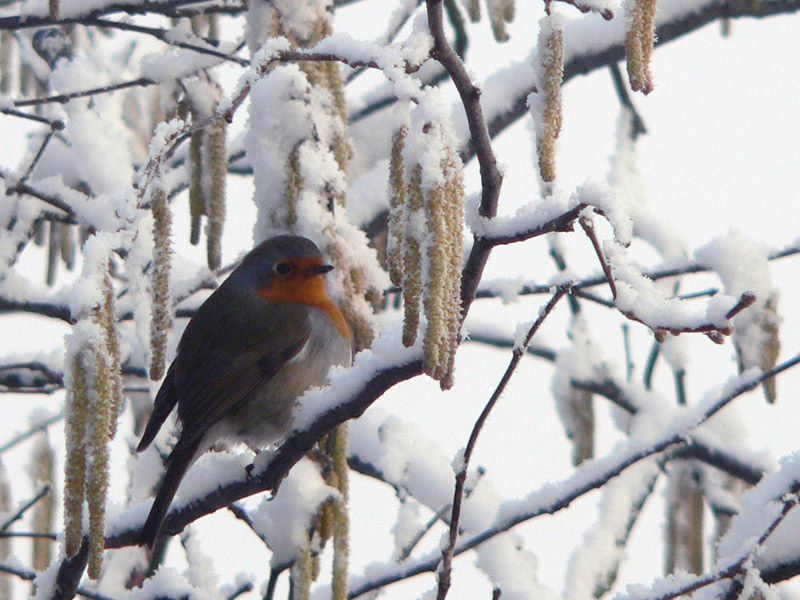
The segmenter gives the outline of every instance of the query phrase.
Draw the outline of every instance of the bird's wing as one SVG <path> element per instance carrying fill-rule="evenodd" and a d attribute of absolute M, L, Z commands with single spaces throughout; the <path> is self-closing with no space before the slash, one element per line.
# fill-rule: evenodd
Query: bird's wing
<path fill-rule="evenodd" d="M 168 371 L 166 376 L 156 396 L 153 409 L 137 449 L 138 452 L 145 450 L 152 442 L 158 432 L 168 416 L 176 405 L 178 398 L 174 383 L 175 370 L 173 364 Z"/>
<path fill-rule="evenodd" d="M 226 306 L 203 305 L 204 312 L 199 311 L 185 333 L 175 362 L 177 395 L 180 399 L 179 414 L 183 423 L 181 438 L 187 437 L 187 441 L 198 439 L 210 428 L 262 386 L 302 350 L 310 336 L 310 325 L 305 307 L 294 304 L 269 305 L 261 298 L 239 298 L 240 302 L 232 302 L 229 297 Z M 211 327 L 203 326 L 212 314 L 217 326 Z"/>

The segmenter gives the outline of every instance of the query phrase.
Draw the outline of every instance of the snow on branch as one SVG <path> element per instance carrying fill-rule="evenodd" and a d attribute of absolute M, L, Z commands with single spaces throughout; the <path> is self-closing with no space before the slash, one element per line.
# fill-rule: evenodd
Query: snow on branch
<path fill-rule="evenodd" d="M 644 459 L 657 455 L 671 448 L 685 445 L 695 429 L 738 397 L 756 387 L 767 378 L 800 364 L 800 354 L 767 372 L 757 376 L 747 375 L 732 379 L 717 396 L 712 397 L 694 407 L 685 410 L 669 422 L 647 429 L 651 435 L 631 439 L 611 455 L 583 463 L 573 475 L 559 482 L 549 483 L 520 500 L 506 501 L 500 508 L 495 523 L 477 535 L 467 536 L 456 545 L 454 556 L 475 548 L 520 524 L 544 514 L 552 514 L 569 506 L 573 501 L 592 490 L 602 487 L 610 480 Z M 356 597 L 387 585 L 418 574 L 435 571 L 440 563 L 441 557 L 425 557 L 415 560 L 410 560 L 394 568 L 387 568 L 379 575 L 371 578 L 367 576 L 358 577 L 350 587 L 352 596 Z"/>

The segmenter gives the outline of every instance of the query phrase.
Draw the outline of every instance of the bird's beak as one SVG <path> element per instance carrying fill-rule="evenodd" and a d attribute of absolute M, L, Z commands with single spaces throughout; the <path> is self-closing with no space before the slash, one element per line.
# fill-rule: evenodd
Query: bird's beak
<path fill-rule="evenodd" d="M 333 265 L 325 264 L 321 264 L 311 267 L 304 272 L 309 276 L 322 275 L 334 269 Z"/>

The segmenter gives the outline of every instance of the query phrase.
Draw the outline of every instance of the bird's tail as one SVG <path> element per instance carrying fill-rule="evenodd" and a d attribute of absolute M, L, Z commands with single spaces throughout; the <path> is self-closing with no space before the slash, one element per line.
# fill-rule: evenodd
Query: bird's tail
<path fill-rule="evenodd" d="M 140 540 L 140 544 L 152 548 L 160 532 L 165 517 L 181 481 L 194 459 L 200 442 L 193 440 L 187 442 L 180 438 L 166 462 L 167 468 L 147 519 L 142 529 Z"/>

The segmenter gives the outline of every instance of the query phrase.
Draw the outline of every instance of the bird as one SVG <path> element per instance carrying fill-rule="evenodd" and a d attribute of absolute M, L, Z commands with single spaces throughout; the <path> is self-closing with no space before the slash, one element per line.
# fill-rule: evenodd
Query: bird
<path fill-rule="evenodd" d="M 264 448 L 280 440 L 291 429 L 291 415 L 296 399 L 311 387 L 326 384 L 329 369 L 335 365 L 349 366 L 352 357 L 350 329 L 340 309 L 327 293 L 324 276 L 335 267 L 325 263 L 318 247 L 307 238 L 294 235 L 280 235 L 266 240 L 249 252 L 225 281 L 206 299 L 189 322 L 179 342 L 176 355 L 156 395 L 152 412 L 137 449 L 140 453 L 149 446 L 176 405 L 181 428 L 177 441 L 165 462 L 166 471 L 140 535 L 140 544 L 152 548 L 159 535 L 164 518 L 181 481 L 194 460 L 215 444 L 227 442 L 245 443 L 252 448 Z"/>

